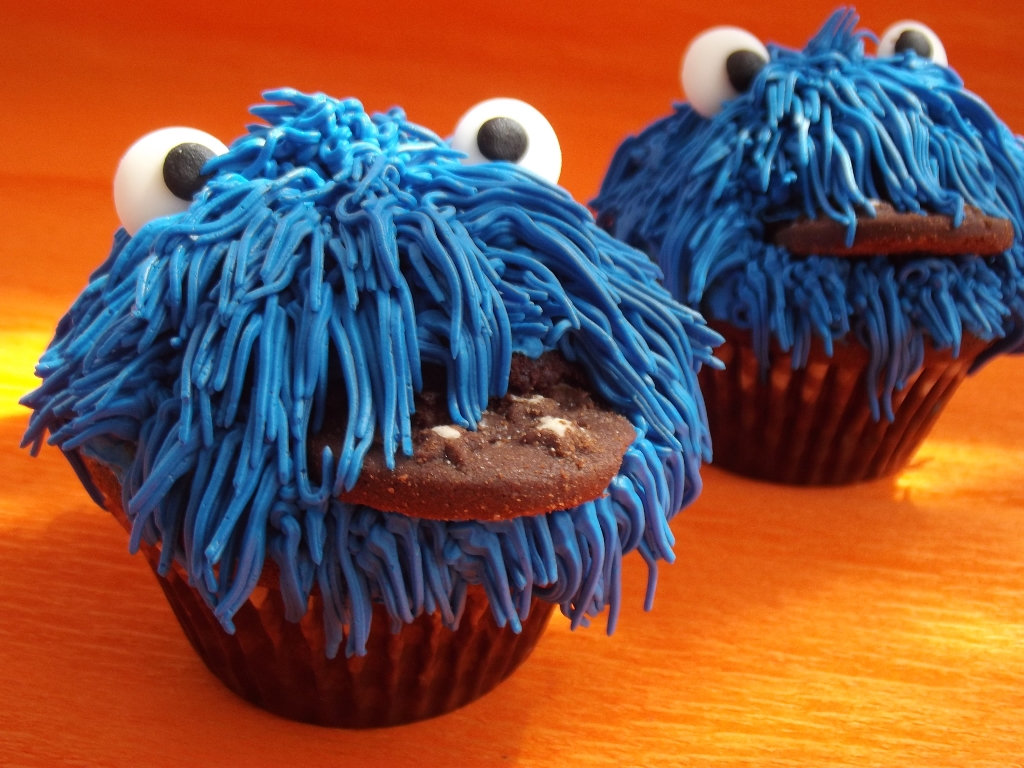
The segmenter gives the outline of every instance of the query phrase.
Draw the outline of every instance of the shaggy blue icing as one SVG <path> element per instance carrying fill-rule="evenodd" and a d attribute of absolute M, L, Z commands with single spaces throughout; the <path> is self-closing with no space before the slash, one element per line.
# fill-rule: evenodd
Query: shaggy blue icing
<path fill-rule="evenodd" d="M 468 584 L 483 584 L 497 624 L 518 630 L 534 596 L 559 604 L 575 628 L 609 607 L 608 630 L 613 630 L 619 608 L 621 555 L 637 549 L 650 567 L 649 607 L 660 560 L 673 560 L 670 519 L 700 492 L 699 464 L 710 457 L 710 443 L 696 373 L 721 340 L 696 313 L 673 301 L 657 281 L 661 273 L 645 256 L 610 237 L 567 193 L 505 162 L 469 167 L 434 134 L 408 121 L 400 110 L 369 116 L 358 102 L 279 89 L 251 111 L 269 124 L 256 126 L 204 169 L 213 175 L 187 212 L 152 221 L 131 237 L 119 230 L 109 257 L 64 318 L 36 370 L 44 383 L 22 401 L 34 409 L 24 441 L 37 451 L 47 432 L 84 476 L 77 450 L 103 459 L 121 478 L 133 552 L 143 541 L 162 544 L 161 573 L 177 559 L 227 631 L 233 631 L 232 617 L 254 589 L 268 555 L 278 565 L 288 619 L 302 617 L 314 584 L 323 593 L 329 653 L 365 654 L 373 601 L 384 603 L 396 627 L 422 613 L 438 611 L 448 626 L 457 627 Z M 593 389 L 632 422 L 638 434 L 604 496 L 573 508 L 500 522 L 424 520 L 340 502 L 333 497 L 356 482 L 367 450 L 378 439 L 388 461 L 412 451 L 410 415 L 425 363 L 446 368 L 451 421 L 473 429 L 490 398 L 505 395 L 513 352 L 537 356 L 555 349 L 587 370 Z M 306 438 L 323 424 L 329 382 L 345 390 L 348 417 L 341 443 L 324 450 L 322 481 L 313 484 L 307 468 Z"/>
<path fill-rule="evenodd" d="M 793 367 L 804 367 L 813 337 L 819 337 L 830 355 L 833 343 L 851 336 L 868 348 L 871 358 L 867 386 L 874 417 L 892 420 L 891 397 L 922 364 L 926 340 L 957 355 L 964 332 L 994 343 L 985 356 L 1021 347 L 1024 335 L 1024 145 L 950 69 L 908 53 L 881 59 L 865 55 L 855 12 L 843 8 L 833 14 L 802 52 L 769 45 L 770 59 L 746 93 L 726 103 L 720 114 L 706 120 L 685 104 L 619 146 L 594 205 L 599 221 L 619 238 L 648 252 L 663 267 L 670 292 L 714 318 L 750 330 L 762 370 L 767 370 L 771 340 L 792 353 Z M 965 202 L 1014 223 L 1013 247 L 999 256 L 893 260 L 822 257 L 799 258 L 765 240 L 766 223 L 825 215 L 845 225 L 852 243 L 858 210 L 875 214 L 871 199 L 890 201 L 898 211 L 944 213 L 960 223 Z"/>

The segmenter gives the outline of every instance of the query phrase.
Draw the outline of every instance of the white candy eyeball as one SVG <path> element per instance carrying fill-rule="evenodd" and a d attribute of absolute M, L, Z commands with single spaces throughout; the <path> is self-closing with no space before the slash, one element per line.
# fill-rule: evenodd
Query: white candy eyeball
<path fill-rule="evenodd" d="M 724 102 L 737 97 L 748 90 L 754 78 L 767 63 L 769 59 L 768 51 L 762 42 L 752 34 L 740 28 L 721 25 L 705 31 L 692 40 L 683 58 L 681 73 L 681 81 L 686 98 L 694 110 L 708 119 L 721 111 Z"/>
<path fill-rule="evenodd" d="M 449 140 L 449 146 L 466 154 L 465 164 L 475 164 L 498 160 L 512 162 L 555 184 L 560 176 L 562 157 L 557 135 L 544 115 L 526 102 L 509 98 L 495 98 L 478 103 L 463 115 Z"/>
<path fill-rule="evenodd" d="M 227 151 L 227 147 L 215 137 L 200 130 L 184 127 L 171 127 L 149 133 L 135 142 L 120 160 L 114 179 L 114 203 L 123 227 L 132 236 L 145 224 L 156 218 L 185 211 L 207 179 L 200 172 L 208 160 Z"/>
<path fill-rule="evenodd" d="M 912 51 L 917 55 L 942 66 L 949 66 L 945 49 L 939 37 L 928 26 L 913 20 L 902 20 L 890 26 L 883 34 L 879 40 L 877 51 L 877 58 L 890 57 Z"/>

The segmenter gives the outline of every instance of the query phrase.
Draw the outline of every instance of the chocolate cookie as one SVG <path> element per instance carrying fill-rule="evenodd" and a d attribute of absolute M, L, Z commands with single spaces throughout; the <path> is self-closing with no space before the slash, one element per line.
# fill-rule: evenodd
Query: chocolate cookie
<path fill-rule="evenodd" d="M 518 354 L 514 356 L 508 394 L 502 398 L 492 398 L 474 432 L 452 424 L 442 386 L 417 395 L 413 432 L 414 456 L 397 455 L 394 471 L 387 468 L 380 444 L 375 444 L 364 459 L 362 471 L 354 488 L 340 495 L 341 500 L 418 517 L 451 520 L 496 520 L 569 508 L 600 496 L 619 469 L 624 453 L 636 438 L 636 431 L 627 419 L 594 400 L 584 387 L 584 377 L 556 352 L 548 352 L 535 361 Z M 319 474 L 319 458 L 325 445 L 339 445 L 343 436 L 344 422 L 329 417 L 322 431 L 309 439 L 310 470 Z"/>
<path fill-rule="evenodd" d="M 987 216 L 975 207 L 965 205 L 963 219 L 959 227 L 954 227 L 951 217 L 938 214 L 899 213 L 888 202 L 872 201 L 876 217 L 858 216 L 856 233 L 853 245 L 846 247 L 846 226 L 824 215 L 814 220 L 802 217 L 776 230 L 773 237 L 774 243 L 785 247 L 796 256 L 822 255 L 845 256 L 906 255 L 926 254 L 949 256 L 974 254 L 979 255 L 994 255 L 1009 249 L 1013 242 L 1013 225 L 1009 220 Z"/>

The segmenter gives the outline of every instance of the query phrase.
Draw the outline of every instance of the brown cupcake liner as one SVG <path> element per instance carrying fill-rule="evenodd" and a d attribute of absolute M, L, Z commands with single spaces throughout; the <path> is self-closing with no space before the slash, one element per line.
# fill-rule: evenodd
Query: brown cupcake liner
<path fill-rule="evenodd" d="M 773 343 L 767 376 L 762 375 L 749 332 L 722 323 L 712 324 L 727 340 L 714 354 L 726 364 L 725 371 L 703 367 L 699 379 L 707 410 L 713 448 L 714 465 L 747 477 L 797 485 L 838 485 L 873 479 L 898 472 L 911 458 L 987 343 L 965 334 L 958 359 L 948 350 L 926 349 L 923 366 L 909 378 L 905 388 L 892 394 L 894 421 L 872 419 L 866 383 L 869 354 L 860 344 L 836 344 L 832 358 L 826 355 L 820 339 L 814 339 L 806 367 L 793 371 L 790 356 Z"/>
<path fill-rule="evenodd" d="M 141 547 L 188 640 L 211 672 L 235 693 L 258 706 L 286 718 L 324 726 L 363 728 L 402 724 L 436 716 L 468 704 L 493 689 L 528 657 L 547 625 L 554 605 L 535 598 L 520 633 L 496 625 L 483 587 L 470 586 L 458 630 L 444 628 L 439 613 L 421 615 L 392 635 L 387 609 L 375 603 L 365 657 L 344 658 L 344 646 L 335 659 L 327 659 L 322 596 L 314 587 L 307 612 L 298 623 L 287 622 L 273 562 L 268 562 L 253 595 L 234 616 L 235 634 L 226 634 L 199 593 L 189 585 L 185 574 L 176 563 L 164 578 L 157 574 L 160 550 L 144 543 Z M 120 485 L 107 467 L 83 455 L 83 460 L 108 509 L 127 529 L 129 523 L 122 508 Z"/>

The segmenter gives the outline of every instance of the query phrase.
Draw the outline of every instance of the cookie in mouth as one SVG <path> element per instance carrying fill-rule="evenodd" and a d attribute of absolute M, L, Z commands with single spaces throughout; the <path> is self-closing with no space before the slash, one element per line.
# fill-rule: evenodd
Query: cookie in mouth
<path fill-rule="evenodd" d="M 533 359 L 521 354 L 513 355 L 508 394 L 491 399 L 474 431 L 451 423 L 443 387 L 428 379 L 426 390 L 416 396 L 412 456 L 396 455 L 394 469 L 388 469 L 379 440 L 364 458 L 362 471 L 356 485 L 340 495 L 341 500 L 417 517 L 450 520 L 498 520 L 570 508 L 600 496 L 619 470 L 623 456 L 638 434 L 628 420 L 591 395 L 584 373 L 555 350 Z M 310 472 L 319 476 L 322 448 L 341 443 L 345 422 L 329 415 L 322 430 L 309 440 Z M 331 415 L 342 413 L 344 408 L 329 408 Z"/>
<path fill-rule="evenodd" d="M 973 255 L 986 256 L 999 254 L 1012 247 L 1014 235 L 1013 224 L 1009 219 L 989 216 L 976 207 L 965 204 L 962 219 L 958 225 L 951 216 L 933 213 L 899 212 L 889 203 L 872 199 L 875 216 L 863 214 L 857 217 L 855 234 L 852 242 L 848 242 L 846 225 L 824 215 L 814 219 L 802 217 L 775 229 L 772 238 L 776 245 L 786 247 L 794 256 L 826 255 L 843 257 L 872 256 Z"/>

